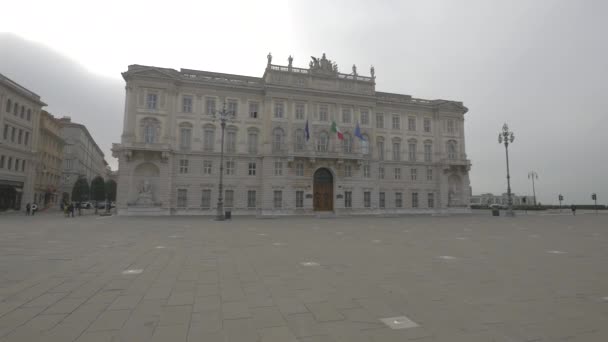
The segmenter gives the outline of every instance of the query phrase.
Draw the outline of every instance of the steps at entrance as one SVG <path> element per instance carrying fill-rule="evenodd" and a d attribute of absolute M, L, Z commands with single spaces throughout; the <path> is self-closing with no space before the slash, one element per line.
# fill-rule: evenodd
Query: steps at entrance
<path fill-rule="evenodd" d="M 319 219 L 326 218 L 335 218 L 337 217 L 335 213 L 331 211 L 326 211 L 328 212 L 316 212 L 315 215 L 316 218 L 321 218 Z"/>

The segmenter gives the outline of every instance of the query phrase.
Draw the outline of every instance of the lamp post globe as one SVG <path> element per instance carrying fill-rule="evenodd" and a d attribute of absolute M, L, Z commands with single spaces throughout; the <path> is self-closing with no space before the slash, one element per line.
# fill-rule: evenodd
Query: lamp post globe
<path fill-rule="evenodd" d="M 515 216 L 513 209 L 513 201 L 511 191 L 510 183 L 509 160 L 508 149 L 508 145 L 514 141 L 515 137 L 513 132 L 509 130 L 509 126 L 505 123 L 502 128 L 502 130 L 499 134 L 498 138 L 499 144 L 503 143 L 505 147 L 506 158 L 507 178 L 507 186 L 508 206 L 506 216 Z"/>
<path fill-rule="evenodd" d="M 225 219 L 224 207 L 223 198 L 223 177 L 224 167 L 223 163 L 224 145 L 224 136 L 226 124 L 227 121 L 232 121 L 235 116 L 235 112 L 226 110 L 226 103 L 224 102 L 221 110 L 217 111 L 215 109 L 212 113 L 213 120 L 217 119 L 220 121 L 221 131 L 220 156 L 220 170 L 218 192 L 218 198 L 216 218 L 217 221 L 224 221 Z"/>

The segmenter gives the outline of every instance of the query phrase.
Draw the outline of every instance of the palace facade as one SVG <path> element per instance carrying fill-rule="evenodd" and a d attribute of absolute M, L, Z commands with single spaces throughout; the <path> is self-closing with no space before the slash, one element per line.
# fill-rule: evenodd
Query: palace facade
<path fill-rule="evenodd" d="M 467 212 L 469 203 L 469 172 L 471 164 L 465 152 L 464 115 L 468 110 L 461 102 L 417 99 L 411 96 L 376 91 L 375 68 L 370 68 L 370 76 L 359 75 L 354 65 L 350 74 L 339 72 L 336 64 L 323 56 L 311 60 L 307 68 L 294 67 L 291 55 L 286 66 L 273 64 L 270 53 L 262 78 L 186 69 L 179 70 L 131 64 L 123 76 L 126 82 L 126 100 L 121 143 L 113 145 L 113 155 L 119 159 L 117 208 L 120 215 L 151 215 L 182 214 L 215 215 L 217 207 L 222 129 L 217 115 L 222 108 L 235 115 L 227 122 L 224 133 L 224 207 L 233 213 L 263 216 L 326 213 L 341 215 Z M 334 122 L 339 135 L 331 128 Z"/>

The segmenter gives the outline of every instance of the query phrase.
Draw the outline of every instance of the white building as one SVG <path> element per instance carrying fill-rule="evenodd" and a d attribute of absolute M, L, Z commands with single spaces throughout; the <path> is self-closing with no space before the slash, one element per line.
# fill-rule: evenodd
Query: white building
<path fill-rule="evenodd" d="M 39 129 L 39 117 L 41 108 L 47 105 L 40 100 L 40 96 L 27 89 L 1 74 L 0 75 L 0 130 L 1 134 L 0 139 L 0 210 L 12 209 L 19 210 L 25 207 L 26 203 L 34 203 L 34 183 L 37 165 L 37 152 Z"/>
<path fill-rule="evenodd" d="M 226 208 L 236 214 L 276 215 L 285 214 L 312 214 L 319 210 L 338 214 L 417 213 L 461 212 L 468 210 L 470 162 L 465 154 L 464 115 L 468 110 L 461 102 L 417 99 L 410 96 L 376 91 L 374 69 L 370 69 L 371 76 L 358 75 L 355 65 L 350 75 L 338 72 L 337 65 L 326 58 L 313 58 L 307 69 L 294 67 L 290 56 L 287 67 L 273 64 L 271 54 L 262 78 L 185 69 L 177 70 L 132 64 L 123 75 L 126 82 L 126 102 L 121 143 L 113 145 L 113 155 L 119 159 L 119 173 L 117 205 L 119 214 L 215 214 L 218 193 L 221 127 L 212 114 L 224 106 L 237 115 L 227 124 L 225 134 L 224 195 Z M 333 120 L 345 135 L 341 141 L 331 128 Z M 357 125 L 362 139 L 355 136 Z M 306 126 L 310 137 L 307 141 Z"/>

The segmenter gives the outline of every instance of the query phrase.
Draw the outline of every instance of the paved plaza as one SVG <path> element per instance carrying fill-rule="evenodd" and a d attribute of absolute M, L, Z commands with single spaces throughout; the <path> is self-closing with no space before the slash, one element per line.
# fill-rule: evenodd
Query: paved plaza
<path fill-rule="evenodd" d="M 521 215 L 515 218 L 491 217 L 486 213 L 445 217 L 415 216 L 378 218 L 372 217 L 321 219 L 304 217 L 271 219 L 238 218 L 222 223 L 199 217 L 162 217 L 154 218 L 85 216 L 67 219 L 56 213 L 43 213 L 34 217 L 0 215 L 0 341 L 126 341 L 315 342 L 412 341 L 472 342 L 481 341 L 608 341 L 608 215 Z"/>

